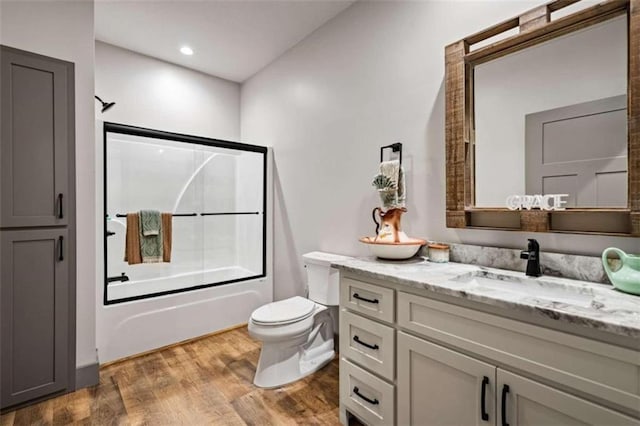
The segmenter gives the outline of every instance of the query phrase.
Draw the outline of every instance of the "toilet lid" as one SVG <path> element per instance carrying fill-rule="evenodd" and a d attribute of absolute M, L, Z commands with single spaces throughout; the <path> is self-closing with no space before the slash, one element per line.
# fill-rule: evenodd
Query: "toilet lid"
<path fill-rule="evenodd" d="M 255 323 L 270 324 L 283 324 L 295 322 L 308 317 L 312 314 L 315 307 L 315 303 L 303 297 L 296 296 L 291 298 L 267 304 L 257 309 L 252 313 L 251 318 Z"/>

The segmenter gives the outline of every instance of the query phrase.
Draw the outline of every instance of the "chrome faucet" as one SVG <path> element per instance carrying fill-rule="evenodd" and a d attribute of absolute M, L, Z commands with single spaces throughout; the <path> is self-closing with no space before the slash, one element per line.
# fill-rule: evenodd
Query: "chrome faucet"
<path fill-rule="evenodd" d="M 534 239 L 528 239 L 528 247 L 526 251 L 522 251 L 519 258 L 528 260 L 526 270 L 526 276 L 538 277 L 542 275 L 541 271 L 540 262 L 540 251 L 539 243 Z"/>

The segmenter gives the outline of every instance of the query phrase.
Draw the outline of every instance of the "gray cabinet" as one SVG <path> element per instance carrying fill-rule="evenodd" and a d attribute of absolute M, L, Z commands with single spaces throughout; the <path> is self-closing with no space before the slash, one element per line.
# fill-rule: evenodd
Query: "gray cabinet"
<path fill-rule="evenodd" d="M 74 178 L 74 67 L 71 63 L 3 46 L 0 51 L 1 114 L 0 167 L 0 280 L 0 408 L 4 409 L 73 390 L 75 386 L 75 201 Z"/>
<path fill-rule="evenodd" d="M 497 369 L 498 411 L 501 415 L 500 424 L 508 424 L 514 426 L 562 425 L 640 425 L 640 421 L 586 400 L 571 395 L 560 390 L 503 370 Z"/>
<path fill-rule="evenodd" d="M 402 332 L 398 332 L 397 349 L 398 353 L 397 408 L 397 425 L 501 425 L 508 424 L 514 426 L 564 425 L 640 425 L 640 421 L 597 404 L 569 394 L 560 390 L 510 372 L 455 351 Z"/>
<path fill-rule="evenodd" d="M 397 347 L 398 356 L 397 363 L 398 374 L 397 387 L 397 425 L 495 425 L 494 403 L 496 367 L 457 352 L 409 335 L 403 332 L 398 332 Z"/>
<path fill-rule="evenodd" d="M 69 178 L 70 155 L 73 136 L 73 64 L 8 48 L 2 47 L 0 72 L 2 88 L 1 106 L 2 126 L 1 186 L 2 198 L 0 227 L 58 226 L 67 225 L 70 207 Z"/>
<path fill-rule="evenodd" d="M 2 385 L 1 394 L 3 406 L 9 406 L 65 389 L 68 385 L 68 335 L 69 269 L 67 240 L 68 234 L 66 229 L 52 229 L 20 230 L 3 231 L 0 238 L 2 254 L 1 269 L 1 329 Z"/>

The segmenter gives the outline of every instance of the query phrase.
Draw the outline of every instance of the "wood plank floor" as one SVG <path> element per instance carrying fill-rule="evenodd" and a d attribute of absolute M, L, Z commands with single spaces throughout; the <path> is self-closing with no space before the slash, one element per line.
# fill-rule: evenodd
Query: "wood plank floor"
<path fill-rule="evenodd" d="M 337 359 L 317 373 L 293 384 L 274 390 L 265 390 L 254 387 L 252 382 L 260 351 L 259 343 L 250 338 L 245 327 L 180 345 L 104 367 L 100 371 L 100 385 L 85 389 L 2 415 L 0 419 L 0 426 L 19 425 L 295 425 L 339 425 L 338 412 L 338 363 Z"/>

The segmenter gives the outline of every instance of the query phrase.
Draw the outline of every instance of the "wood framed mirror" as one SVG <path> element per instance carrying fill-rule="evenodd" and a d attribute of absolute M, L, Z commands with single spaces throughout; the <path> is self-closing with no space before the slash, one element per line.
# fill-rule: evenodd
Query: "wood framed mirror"
<path fill-rule="evenodd" d="M 445 47 L 446 130 L 446 223 L 449 228 L 470 228 L 542 232 L 559 232 L 640 237 L 640 0 L 608 0 L 598 4 L 577 0 L 554 0 Z M 568 193 L 573 192 L 565 210 L 512 210 L 506 207 L 504 195 Z M 576 83 L 571 92 L 579 95 L 544 105 L 538 100 L 557 97 L 568 83 Z M 623 43 L 611 48 L 599 46 L 589 41 L 610 42 L 606 34 Z M 522 81 L 526 67 L 535 74 L 528 87 Z M 594 82 L 576 75 L 583 72 L 599 72 Z M 517 104 L 523 103 L 526 91 L 536 104 L 521 108 Z M 486 117 L 486 111 L 494 111 L 503 124 Z M 576 72 L 569 67 L 557 68 L 566 60 L 576 64 Z M 614 134 L 598 134 L 608 128 L 615 129 Z M 569 41 L 578 43 L 579 49 L 566 46 Z M 562 55 L 560 60 L 547 60 L 553 54 Z M 588 123 L 583 117 L 596 117 L 598 121 Z M 538 68 L 542 62 L 551 64 L 549 69 Z M 526 60 L 518 56 L 533 52 Z M 512 147 L 517 147 L 519 154 L 511 154 Z M 487 194 L 497 194 L 493 201 Z M 554 84 L 564 77 L 568 81 Z M 515 120 L 508 114 L 519 114 Z"/>

